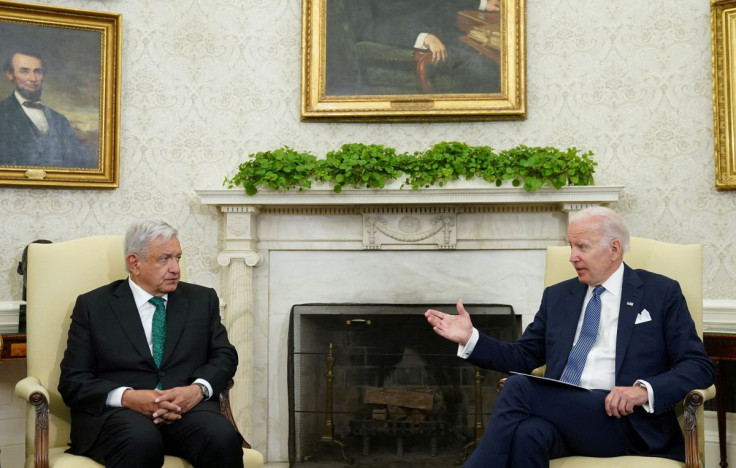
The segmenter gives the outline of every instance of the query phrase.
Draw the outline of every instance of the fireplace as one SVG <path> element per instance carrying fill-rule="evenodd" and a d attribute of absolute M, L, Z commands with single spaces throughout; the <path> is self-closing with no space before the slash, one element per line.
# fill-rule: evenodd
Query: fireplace
<path fill-rule="evenodd" d="M 527 193 L 520 189 L 460 186 L 423 190 L 345 190 L 339 195 L 325 189 L 300 192 L 261 192 L 251 197 L 232 190 L 197 191 L 203 204 L 217 206 L 223 220 L 218 226 L 207 227 L 220 239 L 218 262 L 225 270 L 220 292 L 223 319 L 241 358 L 231 396 L 235 418 L 249 441 L 264 455 L 268 463 L 289 463 L 289 438 L 288 345 L 291 310 L 294 304 L 454 304 L 458 297 L 475 304 L 511 304 L 525 327 L 538 308 L 543 282 L 544 249 L 549 245 L 564 245 L 568 214 L 584 207 L 617 202 L 621 186 L 567 187 Z M 335 354 L 336 363 L 343 363 L 344 356 Z M 448 350 L 452 360 L 456 350 Z M 412 453 L 406 445 L 405 455 Z"/>
<path fill-rule="evenodd" d="M 435 463 L 447 464 L 461 459 L 475 440 L 475 425 L 488 419 L 496 398 L 494 383 L 503 375 L 497 372 L 477 369 L 456 357 L 457 346 L 435 334 L 422 315 L 428 305 L 390 304 L 305 304 L 292 307 L 289 338 L 289 460 L 291 466 L 300 466 L 301 461 L 319 462 L 319 466 L 343 466 L 348 459 L 358 466 L 375 466 L 397 461 L 407 467 L 423 467 Z M 486 334 L 509 342 L 517 337 L 521 322 L 511 306 L 495 304 L 467 304 L 475 326 Z M 434 308 L 453 313 L 455 306 L 432 304 Z"/>

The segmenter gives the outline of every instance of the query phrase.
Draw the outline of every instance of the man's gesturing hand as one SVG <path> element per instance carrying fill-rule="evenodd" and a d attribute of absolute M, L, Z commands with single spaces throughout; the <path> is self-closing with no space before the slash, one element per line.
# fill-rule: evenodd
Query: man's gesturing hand
<path fill-rule="evenodd" d="M 447 339 L 465 346 L 470 338 L 472 334 L 473 325 L 469 315 L 463 305 L 462 299 L 457 301 L 457 306 L 458 315 L 447 314 L 433 309 L 430 309 L 425 312 L 425 317 L 436 333 Z"/>

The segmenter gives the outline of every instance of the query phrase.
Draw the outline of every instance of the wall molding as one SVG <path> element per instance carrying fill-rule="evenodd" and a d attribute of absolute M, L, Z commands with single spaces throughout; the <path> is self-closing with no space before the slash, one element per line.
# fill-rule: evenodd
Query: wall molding
<path fill-rule="evenodd" d="M 707 299 L 703 301 L 704 309 L 704 314 L 703 318 L 705 331 L 711 331 L 722 330 L 736 332 L 736 300 L 725 299 L 717 300 L 709 300 Z"/>

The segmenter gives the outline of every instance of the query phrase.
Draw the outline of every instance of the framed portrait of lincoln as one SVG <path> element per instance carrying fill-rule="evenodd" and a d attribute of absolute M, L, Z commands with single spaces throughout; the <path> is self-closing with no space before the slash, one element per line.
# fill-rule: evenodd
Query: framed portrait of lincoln
<path fill-rule="evenodd" d="M 4 65 L 0 80 L 0 185 L 47 187 L 113 188 L 118 186 L 120 63 L 120 15 L 0 1 L 0 59 Z"/>

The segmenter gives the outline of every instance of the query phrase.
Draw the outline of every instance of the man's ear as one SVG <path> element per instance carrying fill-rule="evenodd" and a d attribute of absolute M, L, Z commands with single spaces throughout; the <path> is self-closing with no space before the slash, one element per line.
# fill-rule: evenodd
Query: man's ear
<path fill-rule="evenodd" d="M 13 73 L 9 71 L 5 71 L 5 73 L 8 78 L 11 82 L 14 81 L 14 75 Z"/>
<path fill-rule="evenodd" d="M 621 242 L 619 239 L 614 239 L 611 243 L 610 247 L 611 255 L 611 260 L 613 261 L 622 258 L 623 250 Z"/>
<path fill-rule="evenodd" d="M 127 266 L 129 270 L 132 274 L 136 274 L 138 270 L 138 265 L 140 260 L 137 254 L 133 253 L 126 255 L 125 261 Z"/>

